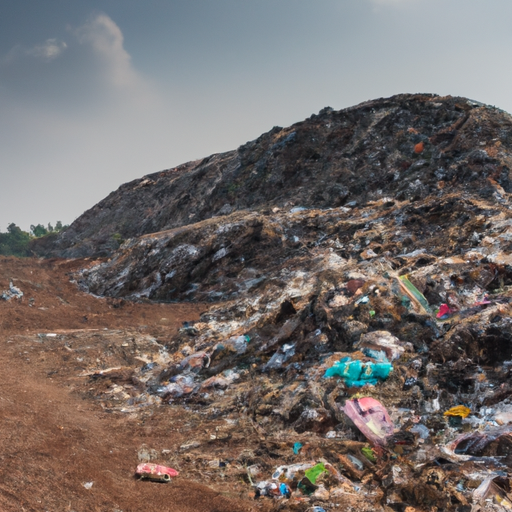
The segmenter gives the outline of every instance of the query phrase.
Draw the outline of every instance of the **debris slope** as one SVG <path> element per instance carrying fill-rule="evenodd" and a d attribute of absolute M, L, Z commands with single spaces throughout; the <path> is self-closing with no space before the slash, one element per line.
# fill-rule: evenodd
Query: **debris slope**
<path fill-rule="evenodd" d="M 48 251 L 66 257 L 109 255 L 107 259 L 76 272 L 73 277 L 85 291 L 121 300 L 208 303 L 199 321 L 186 323 L 162 345 L 168 358 L 131 368 L 130 380 L 102 391 L 120 397 L 111 410 L 136 411 L 136 402 L 186 407 L 209 418 L 221 418 L 226 425 L 215 435 L 230 447 L 229 456 L 219 460 L 219 482 L 243 478 L 260 506 L 318 511 L 338 505 L 358 510 L 507 510 L 512 507 L 510 493 L 512 325 L 511 214 L 512 117 L 497 109 L 462 98 L 427 95 L 403 95 L 368 102 L 337 112 L 329 108 L 289 128 L 276 128 L 238 149 L 128 183 L 80 217 Z M 192 458 L 204 458 L 205 440 L 193 439 L 182 449 Z M 251 427 L 258 438 L 244 447 L 244 431 Z M 137 401 L 121 396 L 132 396 L 135 381 Z"/>

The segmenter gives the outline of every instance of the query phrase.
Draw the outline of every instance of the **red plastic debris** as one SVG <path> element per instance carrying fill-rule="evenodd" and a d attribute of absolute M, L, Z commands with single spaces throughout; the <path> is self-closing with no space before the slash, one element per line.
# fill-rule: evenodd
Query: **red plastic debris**
<path fill-rule="evenodd" d="M 155 481 L 164 482 L 170 482 L 171 477 L 175 477 L 179 475 L 179 472 L 171 468 L 161 465 L 150 463 L 142 463 L 137 466 L 136 473 L 142 479 L 147 479 Z"/>
<path fill-rule="evenodd" d="M 436 316 L 438 319 L 442 319 L 446 318 L 454 312 L 447 304 L 441 304 L 441 305 L 438 312 Z"/>

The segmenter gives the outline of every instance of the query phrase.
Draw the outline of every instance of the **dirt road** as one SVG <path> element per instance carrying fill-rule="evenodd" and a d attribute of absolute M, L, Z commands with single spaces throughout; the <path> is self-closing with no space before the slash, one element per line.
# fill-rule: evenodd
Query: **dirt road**
<path fill-rule="evenodd" d="M 107 339 L 111 350 L 134 333 L 144 336 L 165 337 L 175 332 L 185 320 L 196 320 L 204 306 L 188 304 L 166 305 L 112 303 L 81 293 L 69 279 L 69 273 L 84 262 L 47 261 L 26 259 L 2 258 L 0 262 L 0 288 L 6 289 L 10 280 L 24 292 L 23 300 L 0 301 L 0 510 L 5 511 L 68 511 L 123 512 L 149 510 L 168 511 L 222 512 L 251 510 L 249 505 L 231 492 L 212 489 L 182 474 L 170 484 L 160 484 L 138 480 L 133 477 L 141 445 L 157 446 L 172 459 L 175 446 L 189 438 L 192 423 L 185 410 L 162 406 L 144 414 L 113 414 L 91 395 L 87 395 L 88 380 L 77 376 L 84 371 L 88 350 L 97 351 L 98 361 Z M 91 339 L 98 339 L 98 346 L 91 346 Z M 89 345 L 78 345 L 83 337 Z M 115 342 L 106 335 L 115 333 Z M 49 333 L 60 337 L 45 337 Z"/>

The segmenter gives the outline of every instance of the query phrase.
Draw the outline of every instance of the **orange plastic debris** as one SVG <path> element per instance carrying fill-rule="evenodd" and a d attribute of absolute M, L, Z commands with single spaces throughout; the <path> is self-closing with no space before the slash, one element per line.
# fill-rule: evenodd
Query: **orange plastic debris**
<path fill-rule="evenodd" d="M 445 412 L 444 411 L 444 416 L 459 417 L 465 418 L 468 417 L 471 412 L 471 410 L 467 407 L 460 405 L 451 408 Z"/>
<path fill-rule="evenodd" d="M 414 152 L 417 154 L 419 154 L 423 152 L 424 148 L 424 143 L 422 142 L 418 142 L 414 147 Z"/>

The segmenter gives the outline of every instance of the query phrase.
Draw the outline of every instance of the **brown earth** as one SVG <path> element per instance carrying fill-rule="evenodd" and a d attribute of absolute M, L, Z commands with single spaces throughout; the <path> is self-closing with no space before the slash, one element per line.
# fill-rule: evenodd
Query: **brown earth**
<path fill-rule="evenodd" d="M 251 510 L 231 489 L 213 489 L 201 484 L 200 474 L 194 480 L 183 473 L 169 485 L 137 480 L 134 475 L 141 446 L 145 444 L 165 450 L 167 459 L 175 457 L 178 446 L 195 434 L 196 416 L 179 407 L 165 407 L 142 415 L 108 413 L 90 392 L 90 376 L 80 376 L 86 367 L 80 362 L 87 350 L 104 355 L 106 345 L 120 339 L 130 340 L 137 336 L 163 338 L 176 333 L 184 320 L 197 320 L 204 307 L 200 304 L 157 304 L 111 303 L 79 291 L 69 280 L 68 273 L 84 265 L 83 261 L 71 261 L 0 258 L 1 287 L 7 287 L 9 279 L 25 293 L 22 300 L 1 301 L 0 306 L 1 335 L 0 340 L 0 395 L 1 419 L 0 510 L 5 511 L 122 511 L 157 510 L 221 512 Z M 86 482 L 94 482 L 90 490 L 83 487 Z M 43 333 L 54 333 L 55 337 L 44 337 Z M 81 344 L 81 339 L 87 339 L 87 346 Z M 168 462 L 160 455 L 159 463 Z"/>

